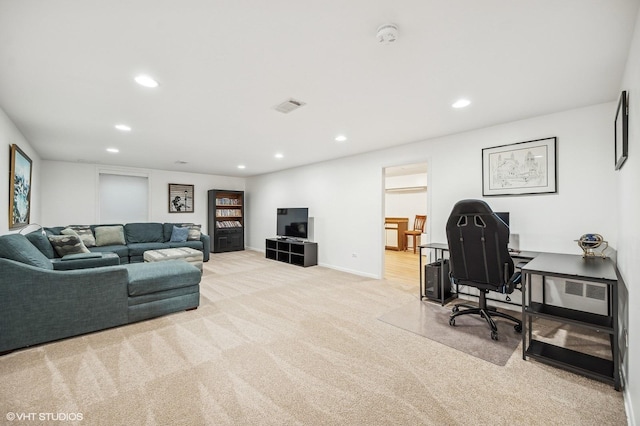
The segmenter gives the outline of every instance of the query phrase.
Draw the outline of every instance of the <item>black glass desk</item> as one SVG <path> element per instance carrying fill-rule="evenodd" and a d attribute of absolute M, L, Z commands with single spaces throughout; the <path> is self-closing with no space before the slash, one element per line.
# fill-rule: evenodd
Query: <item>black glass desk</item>
<path fill-rule="evenodd" d="M 426 280 L 424 276 L 423 253 L 423 249 L 434 250 L 435 261 L 440 263 L 442 272 L 445 259 L 445 252 L 449 252 L 448 243 L 431 243 L 418 246 L 420 258 L 419 264 L 420 272 L 420 301 L 428 299 L 440 302 L 442 306 L 458 296 L 458 289 L 456 285 L 456 292 L 452 291 L 449 297 L 445 297 L 445 289 L 447 285 L 451 288 L 451 283 L 445 274 L 440 273 L 440 290 L 439 294 L 443 297 L 437 298 L 431 298 L 427 297 L 426 284 Z M 529 261 L 537 256 L 540 252 L 526 251 L 510 251 L 511 257 L 516 261 Z"/>
<path fill-rule="evenodd" d="M 522 312 L 523 316 L 523 359 L 533 358 L 545 363 L 612 384 L 616 390 L 620 390 L 620 366 L 618 308 L 618 283 L 616 266 L 609 258 L 584 258 L 578 255 L 542 253 L 522 268 L 524 277 L 522 290 L 523 294 Z M 534 317 L 538 317 L 565 324 L 570 324 L 608 334 L 610 338 L 612 360 L 606 359 L 534 339 L 532 331 Z M 598 283 L 606 285 L 608 297 L 607 315 L 603 315 L 547 304 L 545 290 L 552 280 L 547 280 L 546 277 L 553 277 Z M 542 290 L 542 301 L 532 301 L 533 275 L 541 276 Z"/>

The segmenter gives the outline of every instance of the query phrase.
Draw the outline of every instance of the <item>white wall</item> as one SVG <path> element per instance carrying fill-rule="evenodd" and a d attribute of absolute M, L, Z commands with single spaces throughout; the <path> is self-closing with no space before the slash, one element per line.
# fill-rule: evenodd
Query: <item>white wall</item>
<path fill-rule="evenodd" d="M 483 148 L 554 136 L 558 138 L 558 194 L 530 196 L 487 197 L 486 201 L 497 211 L 510 211 L 511 231 L 520 236 L 520 248 L 539 251 L 582 253 L 574 240 L 586 232 L 601 233 L 615 248 L 617 231 L 611 206 L 616 205 L 615 172 L 603 159 L 613 159 L 613 146 L 611 138 L 613 103 L 606 103 L 430 140 L 365 154 L 250 178 L 247 182 L 249 234 L 247 246 L 264 251 L 264 239 L 275 236 L 275 209 L 282 205 L 310 206 L 310 215 L 316 218 L 314 239 L 319 245 L 319 263 L 338 269 L 347 270 L 368 276 L 381 277 L 383 269 L 383 225 L 384 167 L 417 162 L 428 162 L 429 188 L 427 239 L 433 242 L 446 242 L 445 224 L 452 207 L 458 200 L 466 198 L 482 198 L 482 176 L 481 152 Z"/>
<path fill-rule="evenodd" d="M 207 232 L 207 190 L 212 189 L 245 190 L 245 179 L 241 178 L 148 169 L 139 169 L 55 161 L 42 161 L 42 174 L 45 178 L 42 184 L 42 225 L 47 226 L 62 226 L 70 224 L 100 224 L 98 194 L 98 173 L 106 171 L 112 173 L 131 174 L 137 176 L 147 176 L 149 180 L 149 222 L 191 222 L 203 225 L 203 231 Z M 194 213 L 168 213 L 168 187 L 170 183 L 194 185 Z"/>
<path fill-rule="evenodd" d="M 640 291 L 638 287 L 640 274 L 640 220 L 640 131 L 640 11 L 636 20 L 635 31 L 630 49 L 621 89 L 629 91 L 629 156 L 621 170 L 616 173 L 618 195 L 614 219 L 618 224 L 618 268 L 628 291 L 628 302 L 624 307 L 623 315 L 628 316 L 629 332 L 629 347 L 626 355 L 624 369 L 626 378 L 625 400 L 631 426 L 637 424 L 640 416 L 640 355 L 640 313 L 637 308 L 640 304 Z M 635 359 L 634 363 L 629 365 L 630 359 Z"/>
<path fill-rule="evenodd" d="M 0 146 L 0 175 L 5 177 L 0 184 L 0 200 L 2 200 L 3 206 L 0 210 L 0 235 L 9 232 L 9 217 L 8 215 L 9 205 L 10 146 L 15 143 L 27 154 L 32 161 L 32 185 L 30 219 L 30 223 L 40 223 L 41 217 L 41 204 L 40 200 L 41 188 L 41 162 L 40 158 L 14 124 L 2 109 L 0 109 L 0 140 L 4 146 Z"/>
<path fill-rule="evenodd" d="M 385 177 L 385 216 L 390 217 L 407 217 L 409 220 L 409 229 L 413 228 L 413 222 L 416 215 L 425 215 L 427 207 L 427 173 L 400 176 Z"/>

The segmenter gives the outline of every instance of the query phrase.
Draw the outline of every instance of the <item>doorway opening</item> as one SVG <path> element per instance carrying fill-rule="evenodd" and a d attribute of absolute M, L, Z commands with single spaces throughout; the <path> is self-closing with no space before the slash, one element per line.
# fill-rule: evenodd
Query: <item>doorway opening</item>
<path fill-rule="evenodd" d="M 415 245 L 425 244 L 429 221 L 428 222 L 427 162 L 388 167 L 384 168 L 384 221 L 385 225 L 384 236 L 384 269 L 383 274 L 384 278 L 395 281 L 417 286 L 419 285 L 419 249 L 414 246 L 414 238 L 406 235 L 404 231 L 414 230 L 416 216 L 427 216 L 422 232 L 415 239 Z"/>

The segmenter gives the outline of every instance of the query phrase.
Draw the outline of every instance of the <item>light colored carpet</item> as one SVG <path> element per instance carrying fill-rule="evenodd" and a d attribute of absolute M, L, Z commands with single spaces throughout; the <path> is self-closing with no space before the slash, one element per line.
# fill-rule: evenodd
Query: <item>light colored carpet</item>
<path fill-rule="evenodd" d="M 522 335 L 514 330 L 515 323 L 495 316 L 494 320 L 498 328 L 498 341 L 493 341 L 490 336 L 490 329 L 485 320 L 478 315 L 464 315 L 456 317 L 456 326 L 452 327 L 449 322 L 453 302 L 444 307 L 432 302 L 415 300 L 410 303 L 381 316 L 380 320 L 405 330 L 412 332 L 476 357 L 500 366 L 505 366 L 511 356 L 522 341 Z M 501 309 L 501 311 L 519 317 L 519 313 Z M 465 302 L 458 299 L 459 303 Z"/>
<path fill-rule="evenodd" d="M 303 268 L 264 259 L 261 253 L 246 251 L 214 255 L 205 266 L 199 309 L 18 351 L 0 358 L 0 419 L 4 420 L 8 413 L 82 413 L 82 425 L 167 425 L 233 424 L 290 425 L 398 425 L 402 424 L 451 425 L 626 425 L 622 394 L 610 386 L 533 361 L 523 361 L 517 349 L 503 368 L 377 320 L 380 316 L 417 299 L 418 287 L 361 277 L 321 267 Z"/>

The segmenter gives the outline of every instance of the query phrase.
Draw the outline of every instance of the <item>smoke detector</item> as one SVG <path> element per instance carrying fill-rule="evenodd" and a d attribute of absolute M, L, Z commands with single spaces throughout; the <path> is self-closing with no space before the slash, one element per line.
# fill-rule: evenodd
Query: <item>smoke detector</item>
<path fill-rule="evenodd" d="M 377 31 L 377 38 L 380 43 L 388 44 L 396 41 L 398 33 L 398 27 L 394 24 L 386 24 L 379 27 Z"/>

